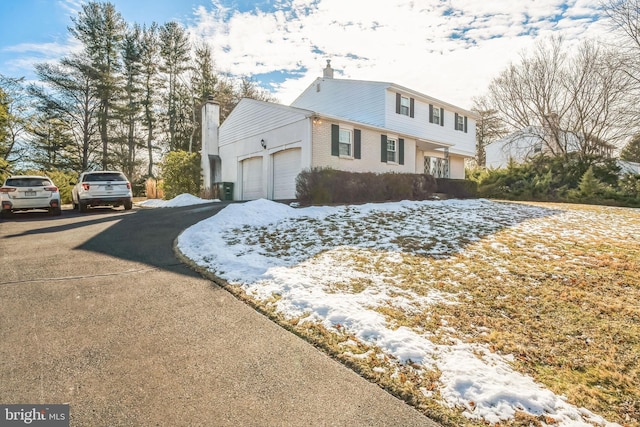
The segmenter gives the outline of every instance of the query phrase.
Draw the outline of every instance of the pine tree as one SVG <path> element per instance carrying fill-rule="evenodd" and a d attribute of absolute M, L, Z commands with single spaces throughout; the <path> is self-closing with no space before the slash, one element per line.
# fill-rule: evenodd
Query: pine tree
<path fill-rule="evenodd" d="M 180 79 L 189 66 L 190 48 L 189 40 L 185 29 L 175 22 L 169 22 L 160 27 L 159 36 L 160 42 L 161 70 L 165 75 L 167 86 L 166 105 L 169 139 L 169 150 L 175 150 L 181 148 L 186 148 L 186 140 L 178 141 L 178 135 L 179 120 L 183 120 L 185 113 L 179 109 L 185 103 L 179 99 L 180 95 Z M 191 113 L 185 116 L 190 117 Z M 189 102 L 189 107 L 193 102 Z"/>
<path fill-rule="evenodd" d="M 141 103 L 144 111 L 142 122 L 146 129 L 146 143 L 148 158 L 148 176 L 153 176 L 154 156 L 154 133 L 157 120 L 155 110 L 158 87 L 159 40 L 158 33 L 158 25 L 153 22 L 149 28 L 143 26 L 141 40 L 141 55 L 143 87 L 142 99 Z"/>
<path fill-rule="evenodd" d="M 139 162 L 136 157 L 138 146 L 144 146 L 137 130 L 141 117 L 143 109 L 140 101 L 141 95 L 144 91 L 144 82 L 141 40 L 141 27 L 135 25 L 126 32 L 122 42 L 121 60 L 122 66 L 122 75 L 124 83 L 121 92 L 123 96 L 117 108 L 118 117 L 122 125 L 123 134 L 119 138 L 120 148 L 114 161 L 130 180 L 133 180 Z"/>
<path fill-rule="evenodd" d="M 35 66 L 35 71 L 43 85 L 31 84 L 28 89 L 30 95 L 36 99 L 37 110 L 43 115 L 64 122 L 69 130 L 73 143 L 73 148 L 69 148 L 68 156 L 73 159 L 72 168 L 78 172 L 85 171 L 95 164 L 99 143 L 97 133 L 97 118 L 99 103 L 96 92 L 92 88 L 92 66 L 80 55 L 61 59 L 59 64 L 42 63 Z"/>
<path fill-rule="evenodd" d="M 72 17 L 73 27 L 69 27 L 69 32 L 83 44 L 84 52 L 89 59 L 92 67 L 93 86 L 96 91 L 100 100 L 98 119 L 100 135 L 102 144 L 102 169 L 108 169 L 109 163 L 109 125 L 111 110 L 119 85 L 117 72 L 120 66 L 119 57 L 119 47 L 126 28 L 125 22 L 120 14 L 116 10 L 113 4 L 109 3 L 90 2 L 83 5 L 77 17 Z"/>
<path fill-rule="evenodd" d="M 623 149 L 620 156 L 621 159 L 627 161 L 640 163 L 640 134 L 636 134 L 626 145 Z"/>

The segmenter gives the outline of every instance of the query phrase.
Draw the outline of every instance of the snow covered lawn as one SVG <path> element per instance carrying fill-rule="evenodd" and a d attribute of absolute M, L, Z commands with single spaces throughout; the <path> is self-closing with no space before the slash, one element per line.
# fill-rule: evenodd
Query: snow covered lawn
<path fill-rule="evenodd" d="M 567 205 L 499 203 L 486 200 L 405 202 L 336 207 L 295 208 L 264 200 L 226 206 L 220 213 L 189 228 L 178 239 L 179 251 L 229 284 L 229 288 L 249 299 L 279 321 L 445 425 L 551 425 L 574 426 L 609 425 L 640 425 L 640 401 L 638 361 L 640 350 L 640 214 L 639 210 Z"/>

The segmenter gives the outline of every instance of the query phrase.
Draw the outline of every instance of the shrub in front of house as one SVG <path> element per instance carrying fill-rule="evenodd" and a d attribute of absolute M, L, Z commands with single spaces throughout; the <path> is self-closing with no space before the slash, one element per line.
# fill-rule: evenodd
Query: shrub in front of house
<path fill-rule="evenodd" d="M 478 198 L 478 187 L 477 182 L 461 179 L 436 178 L 438 192 L 443 193 L 454 198 Z"/>
<path fill-rule="evenodd" d="M 309 170 L 305 170 L 299 174 L 296 180 L 296 191 L 297 199 L 304 203 L 315 204 L 379 202 L 393 200 L 423 200 L 432 196 L 436 191 L 436 181 L 431 175 L 419 174 L 387 173 L 387 174 L 347 172 L 328 168 L 316 168 Z"/>

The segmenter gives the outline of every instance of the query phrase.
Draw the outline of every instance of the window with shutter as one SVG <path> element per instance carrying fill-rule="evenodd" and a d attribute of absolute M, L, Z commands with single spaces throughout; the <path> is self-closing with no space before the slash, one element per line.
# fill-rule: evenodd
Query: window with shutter
<path fill-rule="evenodd" d="M 352 156 L 352 133 L 350 129 L 345 129 L 339 128 L 339 156 Z"/>
<path fill-rule="evenodd" d="M 335 124 L 331 124 L 331 155 L 334 156 L 339 156 L 340 152 L 340 141 L 339 143 L 340 137 L 339 126 Z"/>
<path fill-rule="evenodd" d="M 361 131 L 358 129 L 354 129 L 354 158 L 357 159 L 361 159 Z"/>
<path fill-rule="evenodd" d="M 397 162 L 397 140 L 395 139 L 387 138 L 387 162 L 393 162 L 393 163 Z"/>

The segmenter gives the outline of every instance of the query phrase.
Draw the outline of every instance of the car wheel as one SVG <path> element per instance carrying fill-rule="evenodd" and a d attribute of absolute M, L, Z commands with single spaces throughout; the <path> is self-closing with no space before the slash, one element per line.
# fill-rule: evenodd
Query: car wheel
<path fill-rule="evenodd" d="M 55 207 L 57 208 L 49 208 L 49 215 L 54 216 L 60 216 L 62 213 L 62 211 L 60 207 Z"/>
<path fill-rule="evenodd" d="M 87 202 L 84 202 L 80 200 L 79 203 L 79 210 L 84 213 L 88 212 L 88 206 Z"/>
<path fill-rule="evenodd" d="M 11 211 L 9 210 L 0 210 L 0 218 L 7 218 L 11 215 Z"/>
<path fill-rule="evenodd" d="M 133 204 L 131 200 L 126 200 L 124 203 L 124 209 L 127 210 L 131 210 L 133 206 Z"/>
<path fill-rule="evenodd" d="M 77 204 L 75 201 L 72 201 L 73 206 L 73 210 L 78 210 L 79 208 L 78 202 Z"/>

